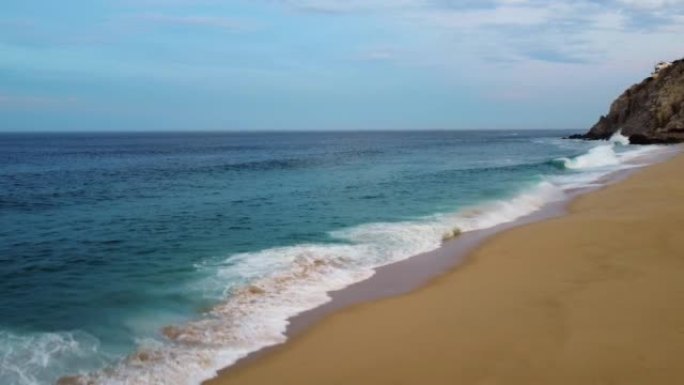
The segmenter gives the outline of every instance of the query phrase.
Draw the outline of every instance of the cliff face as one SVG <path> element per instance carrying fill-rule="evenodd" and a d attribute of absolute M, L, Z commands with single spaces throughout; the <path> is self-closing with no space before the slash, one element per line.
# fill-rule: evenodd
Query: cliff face
<path fill-rule="evenodd" d="M 622 129 L 622 134 L 629 137 L 631 142 L 638 144 L 661 143 L 673 143 L 684 142 L 684 58 L 662 68 L 652 76 L 631 87 L 613 102 L 607 116 L 602 116 L 596 124 L 584 135 L 574 136 L 587 139 L 607 139 L 617 131 Z"/>

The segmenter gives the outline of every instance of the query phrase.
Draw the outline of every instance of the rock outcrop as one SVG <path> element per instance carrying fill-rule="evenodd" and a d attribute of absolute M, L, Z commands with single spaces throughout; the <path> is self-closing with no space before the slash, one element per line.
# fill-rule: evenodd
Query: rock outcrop
<path fill-rule="evenodd" d="M 640 83 L 632 86 L 612 103 L 608 115 L 602 116 L 596 124 L 584 135 L 574 135 L 570 138 L 593 139 L 607 139 L 619 130 L 635 144 L 646 144 L 675 143 L 684 142 L 684 59 L 669 63 L 659 63 L 652 75 Z"/>

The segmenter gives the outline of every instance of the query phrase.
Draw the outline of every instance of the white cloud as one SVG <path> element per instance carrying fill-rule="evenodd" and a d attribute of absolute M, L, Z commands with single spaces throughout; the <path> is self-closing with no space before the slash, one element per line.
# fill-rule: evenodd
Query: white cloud
<path fill-rule="evenodd" d="M 503 6 L 489 9 L 452 10 L 430 10 L 413 15 L 424 21 L 436 26 L 457 28 L 459 29 L 509 25 L 513 26 L 540 25 L 548 22 L 552 16 L 547 9 L 538 7 L 520 6 Z"/>
<path fill-rule="evenodd" d="M 376 49 L 365 50 L 359 55 L 359 59 L 365 61 L 387 61 L 395 59 L 397 54 L 394 49 L 388 48 L 374 48 Z"/>
<path fill-rule="evenodd" d="M 147 14 L 138 16 L 139 19 L 164 24 L 186 26 L 190 26 L 216 28 L 222 29 L 233 30 L 241 29 L 243 24 L 231 18 L 206 16 L 175 16 L 160 14 Z"/>
<path fill-rule="evenodd" d="M 398 10 L 423 6 L 427 6 L 428 0 L 284 0 L 283 2 L 289 5 L 302 10 L 329 13 L 345 13 L 378 10 Z"/>
<path fill-rule="evenodd" d="M 674 7 L 684 7 L 684 0 L 618 0 L 619 4 L 632 8 L 646 10 L 661 10 L 665 8 Z"/>

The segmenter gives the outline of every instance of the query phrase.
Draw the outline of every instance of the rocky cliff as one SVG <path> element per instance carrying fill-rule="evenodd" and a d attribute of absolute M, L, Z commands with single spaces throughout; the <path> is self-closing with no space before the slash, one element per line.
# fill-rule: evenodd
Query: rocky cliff
<path fill-rule="evenodd" d="M 669 63 L 662 63 L 657 66 L 653 74 L 640 83 L 632 86 L 627 90 L 612 103 L 608 115 L 602 116 L 599 120 L 586 134 L 573 136 L 574 138 L 593 139 L 607 139 L 617 131 L 622 129 L 622 134 L 629 137 L 631 142 L 637 144 L 664 143 L 673 143 L 684 142 L 684 59 Z"/>

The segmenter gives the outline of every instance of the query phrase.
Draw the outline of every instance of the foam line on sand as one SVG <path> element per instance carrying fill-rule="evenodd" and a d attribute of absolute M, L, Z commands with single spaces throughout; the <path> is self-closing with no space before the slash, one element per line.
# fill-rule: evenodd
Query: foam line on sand
<path fill-rule="evenodd" d="M 468 263 L 439 277 L 421 289 L 402 296 L 358 305 L 331 315 L 306 332 L 253 361 L 224 372 L 210 385 L 249 384 L 558 384 L 684 384 L 684 306 L 684 176 L 684 155 L 644 169 L 626 180 L 578 198 L 570 206 L 567 216 L 518 227 L 492 237 L 470 255 Z"/>

